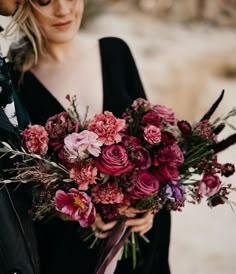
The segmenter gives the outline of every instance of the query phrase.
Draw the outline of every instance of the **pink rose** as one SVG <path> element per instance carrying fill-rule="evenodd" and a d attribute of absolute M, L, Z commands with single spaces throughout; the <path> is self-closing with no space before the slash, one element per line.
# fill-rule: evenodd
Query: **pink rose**
<path fill-rule="evenodd" d="M 160 183 L 165 183 L 171 181 L 178 181 L 179 177 L 179 173 L 177 168 L 175 164 L 172 164 L 168 165 L 161 165 L 156 168 L 152 171 L 153 175 L 157 178 Z"/>
<path fill-rule="evenodd" d="M 91 198 L 84 192 L 80 192 L 73 188 L 71 189 L 70 189 L 68 193 L 66 193 L 62 190 L 58 190 L 55 195 L 56 210 L 70 216 L 73 220 L 78 221 L 82 227 L 87 227 L 91 225 L 95 222 L 96 215 L 96 211 L 94 206 L 91 201 Z"/>
<path fill-rule="evenodd" d="M 204 195 L 208 197 L 212 196 L 217 193 L 220 189 L 221 185 L 221 182 L 218 176 L 217 175 L 205 174 L 200 182 L 197 192 L 199 194 L 200 194 Z"/>
<path fill-rule="evenodd" d="M 158 105 L 158 104 L 153 106 L 153 110 L 158 116 L 162 123 L 163 124 L 168 124 L 175 125 L 177 121 L 175 117 L 175 114 L 173 110 L 172 109 L 162 105 Z"/>
<path fill-rule="evenodd" d="M 72 162 L 83 159 L 88 158 L 90 154 L 96 157 L 98 157 L 101 151 L 100 146 L 101 148 L 102 144 L 98 139 L 98 135 L 93 132 L 86 130 L 83 131 L 79 133 L 73 133 L 67 136 L 64 140 L 65 145 L 64 148 L 67 154 L 67 158 Z"/>
<path fill-rule="evenodd" d="M 62 112 L 49 118 L 46 123 L 45 127 L 48 133 L 50 139 L 56 140 L 60 140 L 64 139 L 65 136 L 74 131 L 75 131 L 75 127 L 77 122 L 71 118 L 67 112 Z"/>
<path fill-rule="evenodd" d="M 92 189 L 92 196 L 93 200 L 95 203 L 110 204 L 119 204 L 123 201 L 124 195 L 122 192 L 122 191 L 118 186 L 116 182 L 109 182 L 107 183 L 99 184 L 95 185 Z"/>
<path fill-rule="evenodd" d="M 23 146 L 27 149 L 28 152 L 37 154 L 44 155 L 47 153 L 48 147 L 48 143 L 49 139 L 48 138 L 48 134 L 44 127 L 39 125 L 31 125 L 33 126 L 29 126 L 29 128 L 25 129 L 21 134 L 23 138 L 22 139 Z"/>
<path fill-rule="evenodd" d="M 130 157 L 132 158 L 132 161 L 135 167 L 135 168 L 144 169 L 146 170 L 147 169 L 151 166 L 151 157 L 149 151 L 143 147 L 139 145 L 132 149 L 130 153 Z"/>
<path fill-rule="evenodd" d="M 135 179 L 136 181 L 135 185 L 133 189 L 130 193 L 129 195 L 131 199 L 136 200 L 143 199 L 147 197 L 148 196 L 153 195 L 158 193 L 160 188 L 159 182 L 157 178 L 147 171 L 140 171 L 139 173 L 135 175 Z"/>
<path fill-rule="evenodd" d="M 92 131 L 97 134 L 99 139 L 103 144 L 108 145 L 109 145 L 120 142 L 122 137 L 120 133 L 126 126 L 126 123 L 124 119 L 118 119 L 110 112 L 105 110 L 104 114 L 98 114 L 93 117 L 95 118 L 91 120 L 88 125 L 88 130 Z"/>
<path fill-rule="evenodd" d="M 70 171 L 70 178 L 75 181 L 78 185 L 79 190 L 87 190 L 89 184 L 94 184 L 96 183 L 97 169 L 94 164 L 93 161 L 85 162 L 81 161 L 77 163 L 76 163 Z"/>
<path fill-rule="evenodd" d="M 102 151 L 99 157 L 95 159 L 96 166 L 100 172 L 113 176 L 118 176 L 122 174 L 123 173 L 130 171 L 133 167 L 128 157 L 126 149 L 123 146 L 119 145 L 111 145 L 109 146 L 103 147 Z"/>
<path fill-rule="evenodd" d="M 153 145 L 153 144 L 157 144 L 160 143 L 161 139 L 161 132 L 159 128 L 155 126 L 151 125 L 147 125 L 144 129 L 144 139 L 149 143 Z"/>

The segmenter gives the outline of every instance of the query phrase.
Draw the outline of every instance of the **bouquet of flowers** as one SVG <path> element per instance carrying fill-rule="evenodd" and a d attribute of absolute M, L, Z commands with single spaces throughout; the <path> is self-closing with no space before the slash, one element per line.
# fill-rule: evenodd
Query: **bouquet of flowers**
<path fill-rule="evenodd" d="M 186 202 L 200 203 L 205 197 L 209 206 L 215 206 L 219 204 L 229 203 L 228 195 L 234 190 L 231 184 L 224 184 L 221 178 L 230 176 L 234 174 L 235 168 L 233 164 L 229 163 L 222 164 L 217 161 L 217 153 L 232 145 L 236 142 L 236 134 L 231 135 L 227 139 L 218 141 L 218 135 L 227 124 L 234 128 L 227 120 L 236 114 L 236 109 L 231 110 L 226 116 L 210 122 L 211 116 L 223 98 L 224 90 L 221 95 L 199 122 L 192 125 L 186 121 L 177 120 L 173 111 L 165 106 L 152 104 L 146 100 L 140 98 L 136 99 L 123 115 L 121 119 L 116 118 L 111 112 L 107 111 L 97 114 L 90 120 L 81 120 L 77 112 L 76 97 L 66 97 L 71 103 L 71 108 L 66 112 L 61 113 L 49 118 L 45 125 L 32 125 L 22 132 L 22 150 L 16 150 L 5 142 L 0 150 L 5 155 L 10 153 L 11 157 L 22 156 L 22 160 L 15 166 L 13 174 L 6 180 L 2 179 L 2 183 L 10 183 L 14 182 L 25 183 L 31 182 L 33 199 L 31 213 L 34 219 L 39 220 L 62 213 L 79 222 L 82 227 L 90 227 L 95 221 L 97 211 L 105 221 L 116 219 L 120 220 L 115 227 L 104 248 L 100 258 L 96 273 L 103 273 L 106 267 L 130 235 L 130 229 L 125 229 L 124 222 L 125 217 L 121 212 L 122 208 L 129 207 L 156 212 L 164 208 L 170 210 L 181 210 Z M 135 250 L 133 254 L 135 259 Z"/>

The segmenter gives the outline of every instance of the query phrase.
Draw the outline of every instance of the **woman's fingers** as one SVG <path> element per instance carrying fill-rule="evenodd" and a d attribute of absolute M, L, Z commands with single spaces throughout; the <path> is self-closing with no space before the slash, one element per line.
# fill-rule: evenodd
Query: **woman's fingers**
<path fill-rule="evenodd" d="M 101 216 L 98 214 L 97 213 L 95 223 L 91 226 L 93 231 L 95 232 L 95 236 L 101 239 L 107 238 L 109 236 L 110 232 L 110 230 L 114 227 L 117 222 L 118 221 L 113 221 L 106 223 L 103 222 Z"/>
<path fill-rule="evenodd" d="M 152 212 L 148 211 L 141 217 L 132 219 L 128 219 L 126 222 L 127 227 L 128 226 L 132 226 L 132 232 L 139 232 L 141 236 L 142 235 L 149 231 L 152 227 L 153 225 L 153 221 L 154 215 Z"/>

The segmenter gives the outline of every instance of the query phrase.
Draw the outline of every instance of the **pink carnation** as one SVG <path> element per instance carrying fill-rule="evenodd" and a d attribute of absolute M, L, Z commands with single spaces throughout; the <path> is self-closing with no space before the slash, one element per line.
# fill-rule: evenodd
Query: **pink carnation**
<path fill-rule="evenodd" d="M 116 182 L 110 182 L 103 184 L 99 184 L 95 185 L 92 189 L 92 196 L 93 200 L 95 203 L 110 204 L 119 204 L 123 201 L 124 195 L 122 192 L 122 191 L 118 186 Z"/>
<path fill-rule="evenodd" d="M 92 161 L 91 161 L 87 163 L 84 162 L 80 162 L 76 163 L 72 169 L 70 171 L 70 178 L 74 180 L 78 185 L 79 190 L 87 190 L 89 184 L 94 184 L 96 183 L 97 169 Z"/>
<path fill-rule="evenodd" d="M 96 211 L 94 206 L 91 201 L 91 197 L 90 197 L 84 192 L 80 192 L 73 188 L 71 189 L 70 189 L 68 193 L 63 192 L 65 191 L 59 190 L 57 191 L 55 196 L 56 210 L 70 216 L 73 220 L 78 221 L 82 227 L 87 227 L 91 225 L 95 222 L 96 215 Z"/>
<path fill-rule="evenodd" d="M 149 125 L 144 128 L 144 138 L 148 143 L 152 144 L 156 144 L 160 143 L 161 139 L 161 132 L 159 128 L 153 125 Z"/>
<path fill-rule="evenodd" d="M 34 153 L 42 155 L 44 155 L 47 153 L 48 147 L 48 141 L 49 141 L 47 132 L 43 126 L 37 125 L 31 125 L 33 126 L 29 126 L 29 128 L 25 129 L 21 134 L 23 138 L 22 141 L 23 145 L 30 153 Z"/>
<path fill-rule="evenodd" d="M 73 133 L 67 136 L 64 140 L 65 145 L 64 148 L 67 154 L 68 159 L 72 162 L 74 162 L 79 159 L 79 160 L 84 159 L 89 157 L 89 154 L 94 155 L 92 156 L 98 157 L 101 151 L 100 146 L 101 148 L 102 144 L 98 139 L 98 135 L 93 132 L 86 130 L 83 131 L 79 133 Z"/>
<path fill-rule="evenodd" d="M 105 110 L 104 114 L 98 114 L 94 116 L 94 119 L 89 122 L 88 126 L 88 130 L 95 132 L 98 136 L 100 141 L 102 141 L 102 143 L 106 145 L 110 145 L 121 141 L 121 136 L 120 131 L 121 131 L 125 128 L 126 124 L 124 119 L 118 119 L 110 112 Z"/>

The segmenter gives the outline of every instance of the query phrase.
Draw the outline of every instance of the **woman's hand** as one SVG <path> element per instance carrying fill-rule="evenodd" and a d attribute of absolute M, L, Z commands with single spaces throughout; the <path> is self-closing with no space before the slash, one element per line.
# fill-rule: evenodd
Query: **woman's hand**
<path fill-rule="evenodd" d="M 138 217 L 131 218 L 126 220 L 125 224 L 128 226 L 132 226 L 131 232 L 137 232 L 141 235 L 143 235 L 149 231 L 152 228 L 153 224 L 153 220 L 155 215 L 154 212 L 153 212 L 149 210 L 139 210 L 132 208 L 128 208 L 123 211 L 123 214 L 133 216 L 131 215 L 135 216 L 135 214 L 143 213 L 143 215 Z"/>
<path fill-rule="evenodd" d="M 97 238 L 104 239 L 108 237 L 110 233 L 110 229 L 111 231 L 115 225 L 116 225 L 117 221 L 113 221 L 106 223 L 103 222 L 101 217 L 97 212 L 96 217 L 96 219 L 94 225 L 93 223 L 91 227 L 95 234 L 95 235 Z"/>

